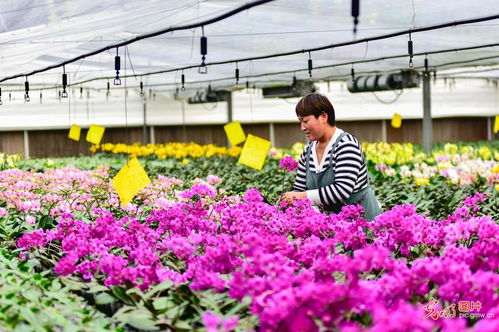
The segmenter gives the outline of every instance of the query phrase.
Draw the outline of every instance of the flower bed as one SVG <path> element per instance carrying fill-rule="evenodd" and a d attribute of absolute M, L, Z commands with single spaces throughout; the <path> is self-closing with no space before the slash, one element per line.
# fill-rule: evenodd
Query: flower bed
<path fill-rule="evenodd" d="M 289 156 L 279 160 L 283 151 L 274 151 L 261 173 L 236 164 L 236 158 L 228 155 L 170 158 L 164 160 L 148 157 L 141 161 L 154 180 L 126 206 L 121 206 L 109 180 L 126 160 L 120 157 L 102 157 L 71 159 L 93 170 L 82 170 L 72 166 L 56 168 L 68 160 L 16 161 L 23 168 L 44 169 L 43 173 L 11 169 L 0 172 L 0 242 L 10 250 L 19 245 L 26 263 L 50 281 L 71 289 L 112 317 L 95 319 L 101 328 L 193 330 L 262 330 L 328 330 L 338 326 L 341 330 L 461 330 L 494 331 L 498 329 L 498 304 L 499 192 L 496 188 L 497 163 L 485 149 L 471 160 L 460 150 L 454 155 L 439 154 L 435 159 L 401 165 L 369 165 L 377 195 L 387 210 L 373 222 L 363 221 L 358 207 L 349 207 L 337 215 L 326 216 L 315 210 L 306 200 L 287 206 L 278 201 L 279 194 L 291 187 L 297 162 Z M 83 316 L 73 306 L 75 322 Z M 18 324 L 27 324 L 24 311 Z M 40 292 L 40 302 L 50 296 Z M 96 167 L 102 161 L 112 166 Z M 7 288 L 0 286 L 0 294 Z"/>
<path fill-rule="evenodd" d="M 486 198 L 481 193 L 467 199 L 464 206 L 446 219 L 436 221 L 417 214 L 413 205 L 401 206 L 386 212 L 370 224 L 361 218 L 357 207 L 346 208 L 338 215 L 326 216 L 313 209 L 305 200 L 288 207 L 266 205 L 257 190 L 249 190 L 240 202 L 238 197 L 220 196 L 214 187 L 201 183 L 179 193 L 169 192 L 167 208 L 151 211 L 142 221 L 132 216 L 117 218 L 103 209 L 94 209 L 95 221 L 81 220 L 65 213 L 54 230 L 39 230 L 21 237 L 17 244 L 39 258 L 56 257 L 55 272 L 59 275 L 79 276 L 84 280 L 96 280 L 111 288 L 131 290 L 134 286 L 146 293 L 166 280 L 168 287 L 156 293 L 155 299 L 139 297 L 126 305 L 141 305 L 149 311 L 147 316 L 154 327 L 174 327 L 177 320 L 194 328 L 212 321 L 211 311 L 223 323 L 258 328 L 263 331 L 300 327 L 307 332 L 335 326 L 354 329 L 367 328 L 374 331 L 407 328 L 426 330 L 439 327 L 457 331 L 476 321 L 461 319 L 425 319 L 425 306 L 431 298 L 438 298 L 445 307 L 463 300 L 480 301 L 480 312 L 497 313 L 499 300 L 497 293 L 499 261 L 494 253 L 499 250 L 499 226 L 489 217 L 474 216 Z M 185 307 L 181 314 L 158 304 L 173 303 L 185 290 L 186 285 L 193 294 L 184 303 Z M 484 319 L 475 324 L 476 331 L 496 326 L 497 320 Z M 221 293 L 225 301 L 213 304 L 209 298 Z M 112 301 L 123 300 L 113 291 L 107 291 Z M 243 306 L 239 308 L 231 299 L 237 299 Z M 63 250 L 54 256 L 53 247 Z M 406 317 L 403 321 L 389 317 Z"/>

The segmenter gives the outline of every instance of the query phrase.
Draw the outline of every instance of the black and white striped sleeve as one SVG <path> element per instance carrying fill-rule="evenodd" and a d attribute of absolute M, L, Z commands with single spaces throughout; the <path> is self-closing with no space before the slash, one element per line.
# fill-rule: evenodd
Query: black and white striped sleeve
<path fill-rule="evenodd" d="M 350 135 L 346 135 L 338 144 L 334 156 L 334 168 L 335 178 L 333 183 L 327 186 L 319 188 L 319 195 L 321 203 L 325 205 L 329 205 L 339 203 L 343 203 L 353 192 L 355 187 L 362 187 L 367 185 L 367 172 L 360 144 L 354 136 Z M 366 183 L 357 183 L 360 181 Z"/>

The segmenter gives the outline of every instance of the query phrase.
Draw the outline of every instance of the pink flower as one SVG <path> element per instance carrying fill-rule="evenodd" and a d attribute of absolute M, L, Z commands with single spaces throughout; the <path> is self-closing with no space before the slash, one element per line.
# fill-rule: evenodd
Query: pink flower
<path fill-rule="evenodd" d="M 222 182 L 222 179 L 219 177 L 215 175 L 208 175 L 207 178 L 207 182 L 212 185 L 214 185 L 218 184 Z"/>
<path fill-rule="evenodd" d="M 29 215 L 25 217 L 25 222 L 30 225 L 33 226 L 36 224 L 36 220 L 33 216 L 29 216 Z"/>
<path fill-rule="evenodd" d="M 298 167 L 299 163 L 290 156 L 288 155 L 281 159 L 280 158 L 279 167 L 279 168 L 283 168 L 284 167 L 289 172 L 295 171 Z"/>
<path fill-rule="evenodd" d="M 78 260 L 78 256 L 74 253 L 70 253 L 58 261 L 54 269 L 57 274 L 61 276 L 69 275 L 73 273 L 76 269 L 75 265 Z"/>
<path fill-rule="evenodd" d="M 263 202 L 263 198 L 258 190 L 259 189 L 253 188 L 248 190 L 247 190 L 243 198 L 244 198 L 245 201 L 249 203 L 256 202 Z"/>
<path fill-rule="evenodd" d="M 220 331 L 227 332 L 233 331 L 238 325 L 238 316 L 233 316 L 225 319 L 213 313 L 209 312 L 205 312 L 202 316 L 203 323 L 205 327 L 207 332 L 216 332 Z"/>
<path fill-rule="evenodd" d="M 8 213 L 6 209 L 4 208 L 0 208 L 0 218 L 7 216 Z"/>
<path fill-rule="evenodd" d="M 207 312 L 202 315 L 203 322 L 207 331 L 208 332 L 218 332 L 218 327 L 222 320 L 220 317 L 210 312 Z"/>

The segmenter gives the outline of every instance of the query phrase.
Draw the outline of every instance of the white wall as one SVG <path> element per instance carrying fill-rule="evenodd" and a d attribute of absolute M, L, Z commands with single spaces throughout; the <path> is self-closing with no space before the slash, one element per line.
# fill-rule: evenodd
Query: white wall
<path fill-rule="evenodd" d="M 86 99 L 86 91 L 81 99 L 78 88 L 70 99 L 71 105 L 67 99 L 57 100 L 54 90 L 43 92 L 43 101 L 39 103 L 39 91 L 32 90 L 30 103 L 24 103 L 22 92 L 12 92 L 12 102 L 4 90 L 2 97 L 3 103 L 0 107 L 0 130 L 45 129 L 68 128 L 70 123 L 86 127 L 91 124 L 97 124 L 109 127 L 123 127 L 127 121 L 129 126 L 141 126 L 143 122 L 143 103 L 137 91 L 130 91 L 126 102 L 127 118 L 125 120 L 125 98 L 122 90 L 113 90 L 108 100 L 104 92 L 90 91 L 90 98 Z M 407 89 L 393 104 L 385 104 L 377 100 L 373 93 L 348 93 L 345 83 L 330 83 L 329 90 L 326 84 L 318 84 L 320 91 L 330 97 L 335 108 L 338 120 L 390 119 L 395 112 L 400 113 L 403 118 L 422 118 L 422 89 Z M 434 117 L 465 116 L 492 116 L 499 114 L 498 105 L 499 90 L 491 83 L 478 79 L 457 80 L 453 86 L 450 81 L 445 86 L 442 79 L 432 86 L 432 112 Z M 186 101 L 173 100 L 171 93 L 158 93 L 155 99 L 147 97 L 147 124 L 151 125 L 204 124 L 225 123 L 227 119 L 227 103 L 221 103 L 188 105 Z M 262 99 L 260 90 L 255 91 L 251 89 L 233 92 L 233 119 L 243 122 L 296 122 L 294 107 L 299 98 L 283 99 Z M 395 92 L 376 92 L 378 97 L 384 101 L 391 101 L 396 97 Z"/>

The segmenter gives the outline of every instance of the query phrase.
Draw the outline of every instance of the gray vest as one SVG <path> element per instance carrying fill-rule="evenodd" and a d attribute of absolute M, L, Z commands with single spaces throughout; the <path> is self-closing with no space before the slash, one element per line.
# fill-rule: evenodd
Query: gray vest
<path fill-rule="evenodd" d="M 357 192 L 353 193 L 343 202 L 330 205 L 322 206 L 326 214 L 335 213 L 339 213 L 344 205 L 349 205 L 359 204 L 364 208 L 365 212 L 364 219 L 371 221 L 382 212 L 377 200 L 374 192 L 370 185 L 369 175 L 367 175 L 368 183 L 366 187 Z M 312 144 L 309 145 L 306 155 L 306 185 L 308 190 L 317 189 L 328 186 L 334 182 L 335 174 L 332 165 L 333 158 L 338 144 L 347 133 L 343 132 L 333 144 L 328 167 L 324 170 L 318 173 L 310 171 L 309 164 Z"/>

